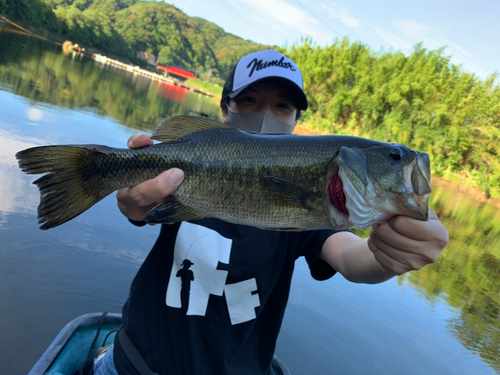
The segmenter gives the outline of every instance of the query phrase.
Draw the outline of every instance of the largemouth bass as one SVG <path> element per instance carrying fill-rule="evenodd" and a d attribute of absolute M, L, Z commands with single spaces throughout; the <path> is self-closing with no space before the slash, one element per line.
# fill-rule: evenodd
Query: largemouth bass
<path fill-rule="evenodd" d="M 427 154 L 414 151 L 401 144 L 385 143 L 356 137 L 329 135 L 323 136 L 267 135 L 244 132 L 220 122 L 196 117 L 180 116 L 167 119 L 158 126 L 152 137 L 161 143 L 140 149 L 120 149 L 97 145 L 42 146 L 21 151 L 16 154 L 20 168 L 28 174 L 45 174 L 34 182 L 39 188 L 41 197 L 38 209 L 38 219 L 42 229 L 54 228 L 74 218 L 114 191 L 141 183 L 172 167 L 183 169 L 186 177 L 177 190 L 163 202 L 150 211 L 143 220 L 150 223 L 169 223 L 213 217 L 234 223 L 268 229 L 295 230 L 365 228 L 400 214 L 422 220 L 428 218 L 428 199 L 430 192 L 430 162 Z"/>

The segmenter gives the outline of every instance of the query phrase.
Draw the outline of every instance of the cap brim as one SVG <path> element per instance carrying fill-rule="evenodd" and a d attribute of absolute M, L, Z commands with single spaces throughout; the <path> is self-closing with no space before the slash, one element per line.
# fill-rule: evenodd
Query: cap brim
<path fill-rule="evenodd" d="M 229 98 L 233 99 L 249 87 L 257 83 L 273 83 L 278 85 L 286 89 L 290 94 L 296 105 L 297 109 L 302 110 L 306 110 L 308 107 L 308 103 L 307 98 L 305 94 L 301 88 L 296 84 L 290 80 L 282 77 L 276 76 L 272 76 L 270 77 L 266 77 L 252 82 L 244 86 L 233 92 L 228 95 Z"/>

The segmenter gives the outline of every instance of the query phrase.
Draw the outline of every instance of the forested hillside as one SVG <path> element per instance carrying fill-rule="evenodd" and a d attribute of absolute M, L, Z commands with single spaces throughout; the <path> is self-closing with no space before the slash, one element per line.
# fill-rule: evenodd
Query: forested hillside
<path fill-rule="evenodd" d="M 399 52 L 378 53 L 364 44 L 343 39 L 325 47 L 315 46 L 309 39 L 284 51 L 302 68 L 305 86 L 310 102 L 310 109 L 305 113 L 308 125 L 327 133 L 350 134 L 386 141 L 402 143 L 431 155 L 433 173 L 469 187 L 479 188 L 489 196 L 500 197 L 500 88 L 496 82 L 498 74 L 483 80 L 451 63 L 444 49 L 429 51 L 418 44 L 409 56 Z M 189 17 L 173 6 L 160 1 L 119 0 L 0 0 L 0 13 L 25 25 L 44 29 L 63 36 L 77 43 L 134 60 L 138 50 L 161 55 L 159 63 L 180 65 L 197 71 L 199 78 L 209 78 L 221 84 L 239 57 L 254 51 L 269 48 L 229 34 L 216 25 L 200 18 Z"/>
<path fill-rule="evenodd" d="M 199 78 L 208 78 L 215 83 L 222 84 L 232 67 L 242 55 L 270 47 L 257 44 L 228 33 L 216 25 L 201 18 L 189 17 L 174 6 L 161 1 L 121 0 L 0 0 L 0 14 L 29 26 L 40 28 L 65 37 L 75 43 L 136 62 L 136 52 L 141 51 L 148 52 L 160 57 L 160 64 L 173 64 L 196 71 Z"/>

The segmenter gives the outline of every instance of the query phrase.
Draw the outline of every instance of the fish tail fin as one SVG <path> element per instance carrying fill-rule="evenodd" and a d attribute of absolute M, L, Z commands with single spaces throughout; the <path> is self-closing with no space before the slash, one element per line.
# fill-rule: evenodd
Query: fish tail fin
<path fill-rule="evenodd" d="M 21 170 L 28 174 L 45 174 L 34 182 L 40 190 L 40 203 L 38 207 L 38 223 L 43 225 L 39 228 L 44 230 L 56 227 L 76 217 L 112 192 L 99 185 L 99 180 L 92 176 L 92 166 L 95 156 L 96 146 L 45 146 L 31 148 L 18 152 L 16 156 Z"/>

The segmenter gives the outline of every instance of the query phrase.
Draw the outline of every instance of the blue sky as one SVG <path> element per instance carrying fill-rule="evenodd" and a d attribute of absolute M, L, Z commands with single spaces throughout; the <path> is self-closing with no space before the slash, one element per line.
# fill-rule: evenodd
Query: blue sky
<path fill-rule="evenodd" d="M 495 71 L 500 71 L 500 0 L 494 0 L 418 0 L 406 1 L 340 0 L 334 1 L 290 0 L 166 0 L 188 15 L 201 17 L 217 24 L 227 32 L 259 43 L 282 46 L 300 41 L 301 37 L 310 36 L 319 45 L 330 44 L 334 39 L 349 36 L 352 41 L 358 40 L 367 44 L 376 51 L 399 50 L 407 54 L 417 42 L 423 42 L 425 48 L 432 49 L 447 46 L 445 54 L 452 56 L 453 63 L 462 65 L 465 70 L 476 74 L 483 79 Z"/>

